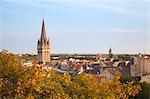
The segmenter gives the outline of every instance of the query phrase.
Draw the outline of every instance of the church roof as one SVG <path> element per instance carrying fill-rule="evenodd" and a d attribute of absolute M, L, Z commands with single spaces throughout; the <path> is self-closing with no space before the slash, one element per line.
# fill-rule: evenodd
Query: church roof
<path fill-rule="evenodd" d="M 41 32 L 41 36 L 40 40 L 43 41 L 47 41 L 46 33 L 45 26 L 44 19 L 43 17 L 42 28 Z"/>

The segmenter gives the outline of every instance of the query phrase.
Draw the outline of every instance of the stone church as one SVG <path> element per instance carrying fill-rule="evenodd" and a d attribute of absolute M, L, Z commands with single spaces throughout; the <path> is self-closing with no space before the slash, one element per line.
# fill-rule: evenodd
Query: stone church
<path fill-rule="evenodd" d="M 41 32 L 41 36 L 38 40 L 37 48 L 38 56 L 38 64 L 42 64 L 46 65 L 50 63 L 50 42 L 46 35 L 45 25 L 44 21 L 44 17 L 43 19 Z"/>

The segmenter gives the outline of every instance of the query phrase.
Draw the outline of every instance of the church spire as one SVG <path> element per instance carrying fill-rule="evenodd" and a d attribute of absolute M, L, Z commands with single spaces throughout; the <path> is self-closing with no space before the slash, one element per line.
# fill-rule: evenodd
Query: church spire
<path fill-rule="evenodd" d="M 42 28 L 41 32 L 41 36 L 40 40 L 43 41 L 47 41 L 46 33 L 45 26 L 44 19 L 43 17 Z"/>
<path fill-rule="evenodd" d="M 44 17 L 42 23 L 41 35 L 40 39 L 38 39 L 37 49 L 38 55 L 38 63 L 41 64 L 49 64 L 50 62 L 50 44 L 49 40 L 46 36 L 46 32 L 45 28 Z"/>
<path fill-rule="evenodd" d="M 111 46 L 109 49 L 109 58 L 112 58 L 113 56 Z"/>
<path fill-rule="evenodd" d="M 113 53 L 112 52 L 111 46 L 109 49 L 109 54 Z"/>

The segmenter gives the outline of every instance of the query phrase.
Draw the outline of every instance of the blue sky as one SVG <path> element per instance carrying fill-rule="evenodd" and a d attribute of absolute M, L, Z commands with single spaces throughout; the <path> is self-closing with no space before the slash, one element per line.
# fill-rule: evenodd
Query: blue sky
<path fill-rule="evenodd" d="M 110 46 L 111 46 L 114 53 L 146 53 L 150 53 L 150 4 L 149 0 L 1 0 L 0 3 L 0 49 L 6 49 L 11 52 L 16 53 L 36 53 L 37 41 L 40 36 L 42 19 L 44 16 L 47 34 L 51 42 L 51 53 L 107 53 Z"/>

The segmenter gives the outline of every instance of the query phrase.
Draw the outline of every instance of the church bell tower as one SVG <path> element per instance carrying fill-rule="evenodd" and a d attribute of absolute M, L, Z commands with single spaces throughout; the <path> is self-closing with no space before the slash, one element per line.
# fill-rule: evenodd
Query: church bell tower
<path fill-rule="evenodd" d="M 111 47 L 110 46 L 109 53 L 109 58 L 112 58 L 113 56 Z"/>
<path fill-rule="evenodd" d="M 39 40 L 38 38 L 37 50 L 38 54 L 38 64 L 45 64 L 45 65 L 50 63 L 50 44 L 49 40 L 46 36 L 46 32 L 45 28 L 44 17 L 43 19 L 41 32 L 41 36 Z"/>

